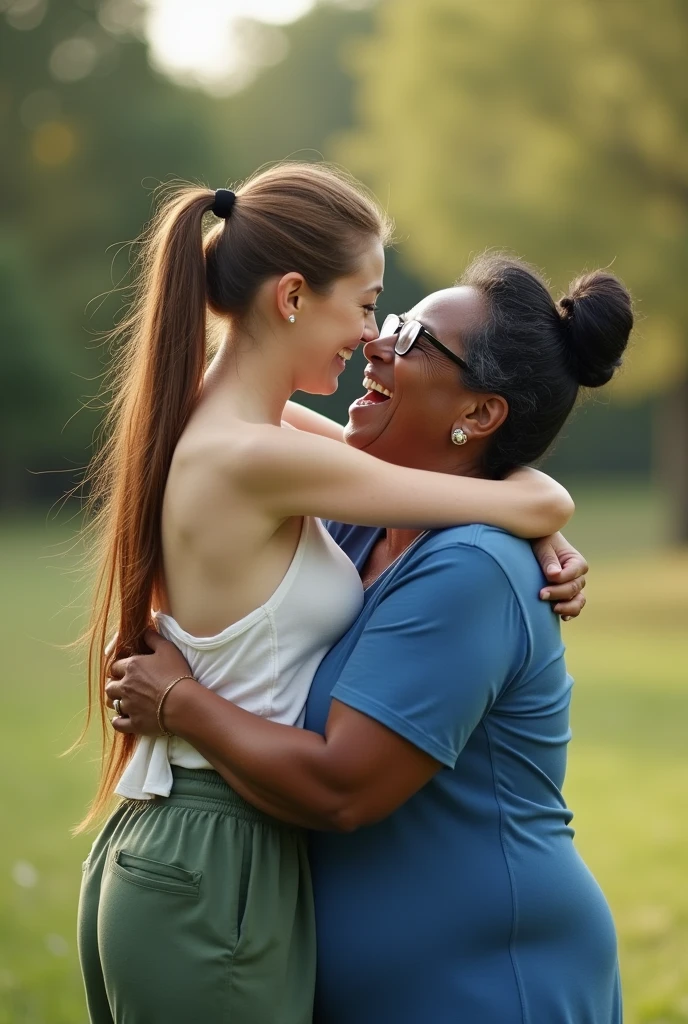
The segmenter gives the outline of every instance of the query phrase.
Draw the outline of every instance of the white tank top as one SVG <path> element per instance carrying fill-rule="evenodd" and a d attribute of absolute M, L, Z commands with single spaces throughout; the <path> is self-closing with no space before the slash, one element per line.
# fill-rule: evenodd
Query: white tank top
<path fill-rule="evenodd" d="M 314 674 L 327 651 L 344 634 L 360 612 L 363 602 L 363 588 L 355 567 L 316 518 L 304 517 L 300 540 L 287 573 L 269 601 L 213 637 L 196 637 L 184 631 L 172 617 L 159 612 L 154 615 L 159 631 L 178 646 L 188 662 L 196 680 L 246 710 L 280 723 L 302 727 L 305 715 L 305 704 Z M 171 764 L 197 769 L 213 767 L 189 744 L 178 737 L 141 737 L 115 791 L 126 798 L 141 799 L 170 795 L 172 783 Z"/>

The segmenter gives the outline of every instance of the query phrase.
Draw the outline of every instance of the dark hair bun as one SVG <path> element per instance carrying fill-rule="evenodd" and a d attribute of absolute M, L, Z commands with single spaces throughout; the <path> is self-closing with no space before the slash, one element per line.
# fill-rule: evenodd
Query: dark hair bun
<path fill-rule="evenodd" d="M 581 386 L 600 387 L 607 383 L 620 365 L 633 325 L 633 313 L 631 297 L 621 282 L 615 276 L 598 269 L 581 277 L 571 284 L 568 295 L 561 299 L 557 305 L 561 317 L 565 340 L 576 378 Z"/>

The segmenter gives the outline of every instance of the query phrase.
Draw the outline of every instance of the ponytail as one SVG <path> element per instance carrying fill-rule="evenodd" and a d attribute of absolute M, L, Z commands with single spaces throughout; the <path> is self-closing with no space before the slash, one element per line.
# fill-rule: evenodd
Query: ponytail
<path fill-rule="evenodd" d="M 363 249 L 373 238 L 386 242 L 392 227 L 383 212 L 355 181 L 335 168 L 288 162 L 258 173 L 236 191 L 182 187 L 163 204 L 143 239 L 137 293 L 129 315 L 115 333 L 125 341 L 109 383 L 114 397 L 105 421 L 106 440 L 89 473 L 91 518 L 88 530 L 97 536 L 98 565 L 94 613 L 88 635 L 89 696 L 86 731 L 96 706 L 99 710 L 104 754 L 99 789 L 80 831 L 94 823 L 105 809 L 109 795 L 133 753 L 136 737 L 112 733 L 107 717 L 104 688 L 112 660 L 144 651 L 143 638 L 162 576 L 161 513 L 166 482 L 174 451 L 201 391 L 206 360 L 205 341 L 207 308 L 222 317 L 243 317 L 265 279 L 294 270 L 303 274 L 313 291 L 325 293 L 334 280 L 355 272 Z M 225 221 L 203 239 L 203 218 L 211 210 Z M 112 634 L 117 637 L 114 650 L 105 650 Z"/>
<path fill-rule="evenodd" d="M 89 812 L 77 830 L 88 828 L 104 812 L 113 787 L 133 753 L 137 737 L 112 732 L 107 718 L 104 688 L 112 661 L 144 651 L 142 635 L 151 622 L 151 609 L 162 570 L 160 519 L 165 486 L 174 450 L 199 395 L 205 367 L 206 307 L 206 273 L 202 231 L 203 216 L 213 207 L 214 194 L 207 189 L 185 189 L 163 204 L 143 239 L 137 293 L 129 314 L 116 333 L 126 340 L 109 382 L 114 396 L 105 424 L 106 440 L 91 469 L 89 509 L 94 514 L 89 528 L 98 534 L 98 566 L 94 612 L 87 636 L 89 683 L 86 729 L 97 706 L 99 710 L 104 752 L 99 787 Z M 106 651 L 107 640 L 116 633 L 115 649 Z"/>

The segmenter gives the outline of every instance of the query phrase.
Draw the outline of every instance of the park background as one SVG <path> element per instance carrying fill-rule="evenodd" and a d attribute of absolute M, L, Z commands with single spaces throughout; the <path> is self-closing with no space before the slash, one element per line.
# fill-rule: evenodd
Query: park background
<path fill-rule="evenodd" d="M 80 632 L 89 595 L 78 542 L 79 502 L 61 500 L 87 462 L 102 405 L 96 398 L 108 351 L 101 340 L 125 302 L 132 241 L 150 216 L 155 185 L 178 178 L 219 186 L 235 183 L 267 161 L 287 158 L 336 160 L 364 179 L 396 219 L 398 241 L 389 258 L 380 316 L 405 310 L 427 291 L 450 284 L 471 256 L 487 247 L 507 247 L 545 269 L 558 291 L 581 269 L 609 265 L 634 291 L 639 319 L 627 365 L 612 387 L 584 402 L 545 466 L 571 489 L 579 507 L 567 533 L 593 564 L 583 618 L 564 627 L 575 684 L 567 798 L 576 814 L 577 843 L 612 903 L 619 933 L 628 1024 L 688 1023 L 688 827 L 686 820 L 688 689 L 688 288 L 688 3 L 684 0 L 320 0 L 147 0 L 0 0 L 0 401 L 1 702 L 0 786 L 4 825 L 0 856 L 0 1024 L 80 1024 L 85 1021 L 73 933 L 81 863 L 93 837 L 69 835 L 94 787 L 96 746 L 60 759 L 80 730 L 85 692 L 83 664 L 63 646 Z M 361 390 L 361 358 L 349 367 L 335 398 L 312 404 L 344 420 L 348 404 Z"/>

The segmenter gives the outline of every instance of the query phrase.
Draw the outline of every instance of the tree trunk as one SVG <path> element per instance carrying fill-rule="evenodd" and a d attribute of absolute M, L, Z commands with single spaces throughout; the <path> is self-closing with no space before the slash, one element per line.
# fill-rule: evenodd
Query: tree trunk
<path fill-rule="evenodd" d="M 677 544 L 688 544 L 688 372 L 668 393 L 657 400 L 656 462 L 660 484 L 668 495 L 670 508 L 670 540 Z"/>

